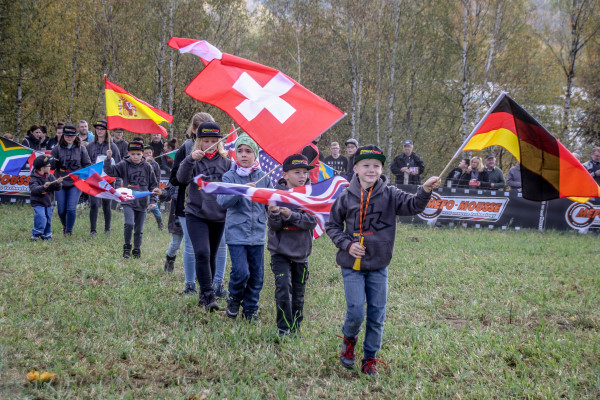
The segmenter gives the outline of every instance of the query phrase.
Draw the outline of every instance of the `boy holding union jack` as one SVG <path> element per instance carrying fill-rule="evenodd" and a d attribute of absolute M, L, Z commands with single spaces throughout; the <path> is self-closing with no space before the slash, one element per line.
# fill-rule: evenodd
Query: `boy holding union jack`
<path fill-rule="evenodd" d="M 308 275 L 308 258 L 312 250 L 313 230 L 317 224 L 317 220 L 315 216 L 301 209 L 292 209 L 285 207 L 269 206 L 268 213 L 268 249 L 271 254 L 271 268 L 275 276 L 275 297 L 277 312 L 277 319 L 278 335 L 283 338 L 293 332 L 299 332 L 300 324 L 303 319 L 304 294 Z M 315 167 L 310 165 L 306 156 L 299 154 L 295 154 L 286 158 L 283 164 L 282 179 L 278 181 L 276 188 L 284 190 L 310 184 L 308 171 Z"/>
<path fill-rule="evenodd" d="M 122 178 L 123 182 L 123 187 L 138 191 L 152 191 L 153 193 L 150 197 L 150 203 L 148 206 L 148 197 L 143 197 L 128 201 L 122 203 L 124 218 L 124 235 L 123 258 L 129 259 L 133 254 L 133 258 L 140 258 L 143 230 L 146 214 L 146 208 L 152 209 L 156 206 L 157 198 L 156 196 L 162 193 L 158 186 L 158 181 L 150 164 L 146 162 L 143 156 L 143 151 L 144 145 L 142 139 L 137 137 L 128 144 L 128 156 L 115 165 L 110 162 L 113 155 L 111 150 L 107 150 L 106 155 L 107 157 L 104 163 L 104 172 L 109 176 Z M 133 235 L 133 252 L 131 243 L 132 233 Z"/>
<path fill-rule="evenodd" d="M 352 178 L 350 185 L 335 201 L 331 209 L 330 217 L 326 224 L 326 231 L 338 249 L 336 260 L 341 267 L 347 306 L 345 322 L 342 328 L 343 338 L 340 362 L 345 368 L 352 368 L 355 362 L 354 351 L 365 312 L 365 300 L 367 304 L 365 335 L 363 345 L 364 355 L 360 372 L 372 375 L 377 375 L 376 363 L 382 360 L 376 359 L 376 355 L 381 346 L 387 300 L 388 280 L 388 265 L 391 261 L 394 245 L 396 229 L 396 215 L 414 215 L 423 211 L 428 203 L 433 189 L 440 186 L 440 178 L 431 176 L 414 194 L 407 193 L 388 185 L 381 171 L 386 158 L 379 147 L 372 145 L 367 145 L 359 148 L 355 154 L 353 170 L 355 174 Z"/>

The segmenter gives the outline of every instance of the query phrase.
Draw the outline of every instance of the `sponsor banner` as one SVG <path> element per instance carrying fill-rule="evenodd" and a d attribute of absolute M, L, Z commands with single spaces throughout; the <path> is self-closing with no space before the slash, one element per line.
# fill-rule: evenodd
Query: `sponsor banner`
<path fill-rule="evenodd" d="M 29 195 L 29 186 L 30 172 L 27 168 L 27 170 L 22 170 L 18 176 L 9 175 L 5 174 L 0 174 L 0 194 L 21 195 Z"/>
<path fill-rule="evenodd" d="M 453 226 L 458 225 L 494 229 L 519 229 L 523 228 L 538 229 L 575 230 L 583 232 L 600 230 L 600 198 L 595 198 L 584 204 L 576 203 L 565 198 L 541 202 L 530 201 L 522 198 L 521 193 L 515 190 L 507 192 L 478 189 L 466 189 L 441 187 L 434 192 L 425 210 L 416 216 L 406 217 L 399 217 L 399 221 L 406 223 L 422 223 Z M 418 186 L 412 185 L 395 185 L 403 190 L 412 193 L 416 192 Z"/>

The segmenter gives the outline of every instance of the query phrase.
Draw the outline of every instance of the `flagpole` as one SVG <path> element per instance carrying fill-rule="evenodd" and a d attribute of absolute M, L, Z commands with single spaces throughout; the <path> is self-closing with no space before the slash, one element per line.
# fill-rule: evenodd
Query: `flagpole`
<path fill-rule="evenodd" d="M 280 166 L 276 166 L 272 169 L 262 177 L 258 180 L 255 182 L 253 183 L 255 184 L 259 183 L 261 181 L 265 178 L 267 177 L 279 167 Z"/>
<path fill-rule="evenodd" d="M 447 171 L 450 167 L 455 159 L 474 135 L 494 109 L 507 94 L 508 93 L 503 90 L 495 101 L 490 107 L 484 116 L 480 119 L 478 123 L 471 132 L 469 136 L 467 137 L 451 159 L 446 166 L 438 176 L 442 179 L 442 177 Z"/>
<path fill-rule="evenodd" d="M 203 151 L 205 152 L 209 151 L 211 149 L 216 146 L 220 143 L 224 141 L 230 136 L 235 133 L 241 128 L 239 127 L 238 127 L 231 132 L 220 139 L 215 143 Z"/>

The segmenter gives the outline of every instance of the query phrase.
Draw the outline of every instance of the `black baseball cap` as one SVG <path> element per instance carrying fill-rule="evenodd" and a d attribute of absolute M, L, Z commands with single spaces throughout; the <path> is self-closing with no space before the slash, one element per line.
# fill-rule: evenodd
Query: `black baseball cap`
<path fill-rule="evenodd" d="M 284 161 L 282 168 L 284 173 L 292 169 L 301 168 L 305 168 L 310 171 L 315 166 L 309 165 L 307 157 L 301 154 L 294 154 L 287 157 Z"/>

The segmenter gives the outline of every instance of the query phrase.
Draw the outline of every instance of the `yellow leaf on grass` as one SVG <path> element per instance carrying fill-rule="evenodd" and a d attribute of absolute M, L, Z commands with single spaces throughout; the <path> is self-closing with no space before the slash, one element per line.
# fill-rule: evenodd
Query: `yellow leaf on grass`
<path fill-rule="evenodd" d="M 26 381 L 33 382 L 39 380 L 40 375 L 39 374 L 37 371 L 33 370 L 31 370 L 27 375 L 26 379 L 28 380 Z"/>
<path fill-rule="evenodd" d="M 57 375 L 56 373 L 47 372 L 43 372 L 39 377 L 39 381 L 44 382 L 49 382 L 53 380 L 54 380 Z"/>

